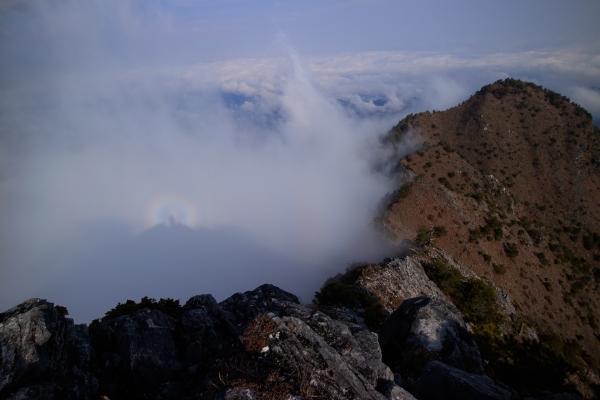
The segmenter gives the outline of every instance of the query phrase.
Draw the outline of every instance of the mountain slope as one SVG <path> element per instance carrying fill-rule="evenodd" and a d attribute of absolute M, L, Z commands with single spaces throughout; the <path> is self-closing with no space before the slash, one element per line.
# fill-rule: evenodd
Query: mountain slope
<path fill-rule="evenodd" d="M 509 79 L 484 87 L 463 104 L 443 112 L 427 112 L 407 116 L 384 137 L 386 146 L 400 147 L 405 139 L 415 136 L 422 144 L 422 150 L 403 158 L 395 164 L 394 171 L 400 171 L 403 186 L 390 197 L 386 212 L 377 220 L 392 239 L 399 244 L 403 238 L 415 239 L 419 244 L 434 244 L 508 293 L 518 310 L 538 331 L 552 333 L 579 344 L 596 359 L 600 358 L 600 290 L 600 130 L 594 126 L 589 113 L 563 96 L 533 84 Z"/>

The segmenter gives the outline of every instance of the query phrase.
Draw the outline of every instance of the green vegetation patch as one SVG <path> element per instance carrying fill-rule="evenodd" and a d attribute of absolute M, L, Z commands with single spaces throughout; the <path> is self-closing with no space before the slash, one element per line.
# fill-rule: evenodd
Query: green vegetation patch
<path fill-rule="evenodd" d="M 501 275 L 504 275 L 506 272 L 506 267 L 502 264 L 492 264 L 493 269 L 494 273 Z"/>
<path fill-rule="evenodd" d="M 407 183 L 403 185 L 402 185 L 398 191 L 398 199 L 404 198 L 408 196 L 410 194 L 412 187 L 412 183 Z"/>
<path fill-rule="evenodd" d="M 585 357 L 589 359 L 588 365 L 592 366 L 596 364 L 592 357 L 584 351 L 576 341 L 564 340 L 553 334 L 540 335 L 539 341 L 531 340 L 524 340 L 513 337 L 504 337 L 489 327 L 476 327 L 475 332 L 475 339 L 479 346 L 483 358 L 487 360 L 486 372 L 491 378 L 499 380 L 522 393 L 528 395 L 536 395 L 544 391 L 559 392 L 577 392 L 573 386 L 565 383 L 570 374 L 585 371 L 585 366 L 579 359 Z"/>
<path fill-rule="evenodd" d="M 468 197 L 472 197 L 474 199 L 478 202 L 480 203 L 481 202 L 484 200 L 484 195 L 482 193 L 476 192 L 478 193 L 472 193 L 468 195 Z"/>
<path fill-rule="evenodd" d="M 338 282 L 334 282 L 325 285 L 321 290 L 315 293 L 315 297 L 316 301 L 319 306 L 340 306 L 352 308 L 362 308 L 365 312 L 365 323 L 373 330 L 378 329 L 387 317 L 381 301 L 376 299 L 364 291 L 357 288 L 349 284 Z"/>
<path fill-rule="evenodd" d="M 595 232 L 587 231 L 585 236 L 584 234 L 583 239 L 583 245 L 585 249 L 590 250 L 594 249 L 595 247 L 600 248 L 600 236 L 599 234 Z"/>
<path fill-rule="evenodd" d="M 453 188 L 452 186 L 446 177 L 441 177 L 437 179 L 441 184 L 449 190 L 453 190 Z"/>
<path fill-rule="evenodd" d="M 516 243 L 510 243 L 508 242 L 503 244 L 503 247 L 506 254 L 512 259 L 516 258 L 519 255 L 518 246 Z"/>
<path fill-rule="evenodd" d="M 497 298 L 495 289 L 482 280 L 474 278 L 464 278 L 460 272 L 455 268 L 448 266 L 442 259 L 437 259 L 426 268 L 426 273 L 431 280 L 450 298 L 463 314 L 466 321 L 470 321 L 478 323 L 483 323 L 496 321 L 499 317 L 497 311 L 496 298 Z"/>
<path fill-rule="evenodd" d="M 539 334 L 539 341 L 524 339 L 516 335 L 502 334 L 501 325 L 512 323 L 498 311 L 495 290 L 492 286 L 481 280 L 473 278 L 466 278 L 456 269 L 449 266 L 440 258 L 426 268 L 426 273 L 453 302 L 463 314 L 465 321 L 473 323 L 474 337 L 486 363 L 485 368 L 487 375 L 512 387 L 525 397 L 540 394 L 545 391 L 558 392 L 576 392 L 575 386 L 566 383 L 570 374 L 577 373 L 583 377 L 588 367 L 598 372 L 598 363 L 590 354 L 586 353 L 576 341 L 564 340 L 553 334 Z M 494 264 L 494 269 L 504 271 L 504 266 Z M 514 324 L 514 328 L 518 326 L 517 320 Z"/>

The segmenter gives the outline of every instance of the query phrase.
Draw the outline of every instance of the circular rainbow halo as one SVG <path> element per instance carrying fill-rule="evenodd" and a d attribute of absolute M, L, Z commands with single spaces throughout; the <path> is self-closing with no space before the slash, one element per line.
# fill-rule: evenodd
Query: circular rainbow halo
<path fill-rule="evenodd" d="M 194 203 L 188 198 L 180 194 L 172 193 L 163 193 L 152 199 L 146 208 L 145 217 L 145 221 L 148 228 L 161 224 L 171 226 L 177 224 L 185 225 L 191 228 L 197 227 L 198 223 L 198 213 Z"/>

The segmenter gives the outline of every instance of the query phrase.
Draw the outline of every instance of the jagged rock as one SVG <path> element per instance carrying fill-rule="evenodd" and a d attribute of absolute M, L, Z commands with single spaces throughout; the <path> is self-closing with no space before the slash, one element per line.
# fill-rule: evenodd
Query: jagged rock
<path fill-rule="evenodd" d="M 423 296 L 404 301 L 402 305 L 388 318 L 379 331 L 379 340 L 383 353 L 383 361 L 396 372 L 400 372 L 404 377 L 407 367 L 411 370 L 407 376 L 418 376 L 419 363 L 423 364 L 432 360 L 440 360 L 448 364 L 471 373 L 484 374 L 480 353 L 476 343 L 467 329 L 466 325 L 459 311 L 450 303 L 446 301 Z M 407 356 L 414 358 L 407 360 Z"/>
<path fill-rule="evenodd" d="M 319 311 L 300 305 L 295 297 L 270 285 L 260 287 L 254 291 L 235 295 L 221 303 L 225 311 L 233 314 L 236 322 L 245 328 L 241 336 L 244 348 L 227 355 L 230 359 L 246 360 L 242 363 L 245 369 L 250 365 L 267 366 L 272 374 L 277 374 L 282 370 L 299 392 L 291 391 L 291 398 L 300 399 L 304 392 L 316 393 L 329 398 L 385 399 L 375 388 L 380 380 L 394 380 L 392 372 L 382 361 L 377 336 L 349 318 L 339 321 Z M 251 386 L 257 390 L 277 390 L 264 380 L 259 382 L 253 382 Z M 222 377 L 230 371 L 225 363 L 218 372 Z M 254 378 L 254 374 L 237 379 L 242 381 Z M 234 306 L 234 300 L 242 304 L 239 308 Z M 253 316 L 252 321 L 246 321 Z"/>
<path fill-rule="evenodd" d="M 420 400 L 509 400 L 512 394 L 516 394 L 503 384 L 497 382 L 486 376 L 471 374 L 438 361 L 431 361 L 425 368 L 416 385 L 415 395 Z"/>
<path fill-rule="evenodd" d="M 382 355 L 377 335 L 359 326 L 334 320 L 322 313 L 299 305 L 291 304 L 280 311 L 281 318 L 292 317 L 297 318 L 304 322 L 330 346 L 336 350 L 349 364 L 366 378 L 373 387 L 377 384 L 378 379 L 394 380 L 394 376 L 390 369 L 382 362 Z"/>
<path fill-rule="evenodd" d="M 74 325 L 72 319 L 64 317 L 64 310 L 57 309 L 53 304 L 41 299 L 31 299 L 0 314 L 0 397 L 13 399 L 42 398 L 80 399 L 92 396 L 95 392 L 97 385 L 90 368 L 90 351 L 86 325 Z"/>
<path fill-rule="evenodd" d="M 126 394 L 131 398 L 156 390 L 160 384 L 166 381 L 175 370 L 181 369 L 181 365 L 177 362 L 177 352 L 173 335 L 175 324 L 173 319 L 156 310 L 143 309 L 132 314 L 101 322 L 92 335 L 92 343 L 97 359 L 97 367 L 96 372 L 100 382 L 102 393 L 113 399 L 114 393 Z"/>
<path fill-rule="evenodd" d="M 362 329 L 369 329 L 364 320 L 364 311 L 361 316 L 358 310 L 345 307 L 332 307 L 324 306 L 320 308 L 320 311 L 334 319 L 339 321 L 349 326 L 358 326 Z"/>
<path fill-rule="evenodd" d="M 383 362 L 377 336 L 349 318 L 340 322 L 320 312 L 300 305 L 296 297 L 272 285 L 264 285 L 252 291 L 236 294 L 218 304 L 211 295 L 194 296 L 184 305 L 177 321 L 165 316 L 157 310 L 142 310 L 129 315 L 102 322 L 94 332 L 92 342 L 97 353 L 101 392 L 110 398 L 147 397 L 170 399 L 186 398 L 183 387 L 192 385 L 207 376 L 218 376 L 214 380 L 220 391 L 212 393 L 216 398 L 231 399 L 253 399 L 265 390 L 279 390 L 284 393 L 288 386 L 271 386 L 269 374 L 284 370 L 298 382 L 304 379 L 312 389 L 331 397 L 384 398 L 375 388 L 378 381 L 395 379 L 392 372 Z M 251 365 L 271 368 L 263 380 L 254 382 L 254 375 L 238 377 L 236 388 L 221 385 L 221 377 L 231 373 L 230 362 L 239 362 L 235 374 Z M 255 331 L 255 321 L 267 318 L 277 329 L 267 332 Z M 249 380 L 246 389 L 241 388 L 245 379 Z M 260 338 L 261 332 L 268 336 Z"/>
<path fill-rule="evenodd" d="M 228 339 L 238 333 L 238 329 L 231 322 L 234 318 L 232 314 L 225 311 L 219 306 L 212 295 L 199 295 L 189 299 L 183 307 L 183 311 L 180 319 L 182 333 L 188 338 L 184 358 L 185 366 L 191 373 L 195 374 L 203 363 L 209 356 L 218 352 L 222 349 Z"/>
<path fill-rule="evenodd" d="M 243 293 L 237 293 L 218 304 L 228 315 L 234 325 L 240 326 L 248 322 L 258 315 L 278 310 L 281 302 L 289 302 L 299 304 L 298 297 L 273 285 L 265 284 L 254 290 Z"/>
<path fill-rule="evenodd" d="M 284 316 L 280 318 L 272 314 L 268 316 L 275 322 L 276 330 L 268 347 L 281 365 L 291 366 L 302 371 L 308 377 L 307 381 L 319 391 L 333 398 L 386 399 L 383 395 L 375 390 L 375 385 L 352 365 L 363 354 L 359 345 L 355 342 L 355 349 L 350 346 L 349 333 L 341 338 L 331 335 L 335 331 L 328 331 L 321 317 L 329 318 L 319 312 L 316 324 L 321 326 L 321 335 L 317 334 L 310 326 L 301 319 L 293 316 Z M 339 346 L 345 346 L 341 353 L 328 344 L 325 337 Z M 367 368 L 360 368 L 369 372 L 374 372 Z"/>
<path fill-rule="evenodd" d="M 498 308 L 500 312 L 506 315 L 512 315 L 516 313 L 516 309 L 515 308 L 510 301 L 508 294 L 503 291 L 500 287 L 493 285 L 496 291 Z"/>
<path fill-rule="evenodd" d="M 403 259 L 394 259 L 382 265 L 370 267 L 375 271 L 357 279 L 356 285 L 363 288 L 383 303 L 384 309 L 390 313 L 397 309 L 404 300 L 420 296 L 427 296 L 433 298 L 444 298 L 443 294 L 440 290 L 427 276 L 419 260 L 411 256 L 408 256 Z"/>

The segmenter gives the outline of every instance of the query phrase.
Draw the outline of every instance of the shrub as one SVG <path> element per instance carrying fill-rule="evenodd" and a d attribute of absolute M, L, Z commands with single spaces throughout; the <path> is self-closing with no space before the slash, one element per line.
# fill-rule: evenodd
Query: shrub
<path fill-rule="evenodd" d="M 415 241 L 418 245 L 422 246 L 430 244 L 433 242 L 433 232 L 429 230 L 424 226 L 419 226 L 418 230 L 417 231 L 417 235 Z"/>
<path fill-rule="evenodd" d="M 512 259 L 516 258 L 519 255 L 518 246 L 516 243 L 504 243 L 503 245 L 505 253 Z"/>
<path fill-rule="evenodd" d="M 503 236 L 502 226 L 503 228 L 502 222 L 498 220 L 495 216 L 494 216 L 489 219 L 485 219 L 486 223 L 487 224 L 480 228 L 483 235 L 487 235 L 493 232 L 494 238 L 499 241 Z"/>
<path fill-rule="evenodd" d="M 426 270 L 426 273 L 431 280 L 434 281 L 441 290 L 453 298 L 460 288 L 463 278 L 461 274 L 457 269 L 447 266 L 445 262 L 437 258 Z"/>
<path fill-rule="evenodd" d="M 407 183 L 403 185 L 402 185 L 399 190 L 398 193 L 398 199 L 407 197 L 410 193 L 412 188 L 412 183 Z"/>
<path fill-rule="evenodd" d="M 105 313 L 105 316 L 100 320 L 103 321 L 113 319 L 125 315 L 129 315 L 139 310 L 146 309 L 156 309 L 160 311 L 164 314 L 175 318 L 179 315 L 181 308 L 179 301 L 169 298 L 165 299 L 161 298 L 158 302 L 155 299 L 144 296 L 138 304 L 132 300 L 128 300 L 123 304 L 119 302 L 113 309 Z"/>
<path fill-rule="evenodd" d="M 581 363 L 577 358 L 582 356 L 582 349 L 575 341 L 563 340 L 557 336 L 550 334 L 540 335 L 539 342 L 524 340 L 514 337 L 503 337 L 499 335 L 490 334 L 481 329 L 475 329 L 475 339 L 479 346 L 483 358 L 490 362 L 486 366 L 486 372 L 490 377 L 500 380 L 518 391 L 528 393 L 539 393 L 543 391 L 561 392 L 569 389 L 566 384 L 568 376 L 580 368 Z"/>
<path fill-rule="evenodd" d="M 351 285 L 339 282 L 336 282 L 325 285 L 319 292 L 315 292 L 315 298 L 318 305 L 323 306 L 343 306 L 351 308 L 363 308 L 365 312 L 365 322 L 370 328 L 374 330 L 378 329 L 385 320 L 387 316 L 382 303 L 365 292 Z"/>
<path fill-rule="evenodd" d="M 540 252 L 536 253 L 535 252 L 536 257 L 540 260 L 541 264 L 545 266 L 549 264 L 549 262 L 546 257 L 545 254 L 546 253 Z"/>
<path fill-rule="evenodd" d="M 445 227 L 443 226 L 435 226 L 433 229 L 433 236 L 436 237 L 442 237 L 447 235 L 447 231 Z"/>
<path fill-rule="evenodd" d="M 447 189 L 452 190 L 454 189 L 446 177 L 441 177 L 437 179 L 439 180 L 438 181 L 446 187 Z"/>
<path fill-rule="evenodd" d="M 481 193 L 472 193 L 467 196 L 474 198 L 477 202 L 479 202 L 483 201 L 484 197 L 485 196 Z"/>
<path fill-rule="evenodd" d="M 502 264 L 492 264 L 494 273 L 501 275 L 505 274 L 506 273 L 506 269 L 504 265 Z"/>
<path fill-rule="evenodd" d="M 63 318 L 68 315 L 69 315 L 69 313 L 66 307 L 58 305 L 56 305 L 55 308 Z"/>
<path fill-rule="evenodd" d="M 495 289 L 490 285 L 479 279 L 470 278 L 465 281 L 461 284 L 461 291 L 457 305 L 463 314 L 466 320 L 470 320 L 479 323 L 491 322 L 499 316 L 496 313 L 496 301 L 497 297 Z"/>
<path fill-rule="evenodd" d="M 600 235 L 599 235 L 595 232 L 588 232 L 588 234 L 584 236 L 583 237 L 583 245 L 585 249 L 590 250 L 597 246 L 600 246 Z"/>
<path fill-rule="evenodd" d="M 499 317 L 496 311 L 496 293 L 494 288 L 483 281 L 475 278 L 464 278 L 458 269 L 448 266 L 442 259 L 436 259 L 426 270 L 426 274 L 446 295 L 450 297 L 455 304 L 464 315 L 465 320 L 481 323 L 496 321 Z"/>

